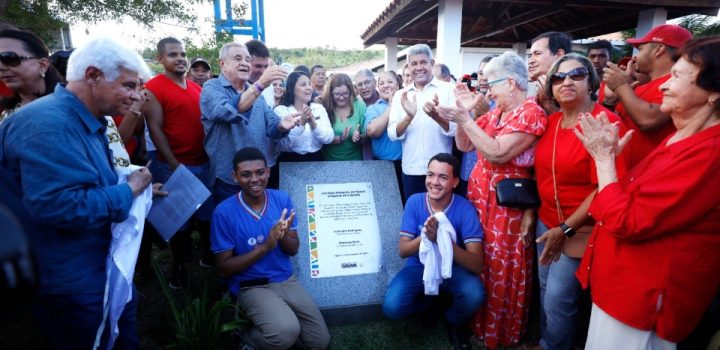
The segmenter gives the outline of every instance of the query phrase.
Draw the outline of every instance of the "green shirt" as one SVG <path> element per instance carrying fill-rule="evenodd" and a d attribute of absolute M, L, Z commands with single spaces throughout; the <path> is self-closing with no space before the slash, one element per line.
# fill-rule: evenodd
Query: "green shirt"
<path fill-rule="evenodd" d="M 360 127 L 360 133 L 365 135 L 365 114 L 366 106 L 363 100 L 359 98 L 353 102 L 353 114 L 343 122 L 336 118 L 332 126 L 334 131 L 335 136 L 341 136 L 345 128 L 350 127 L 347 139 L 343 142 L 339 144 L 328 144 L 323 146 L 322 150 L 322 154 L 325 160 L 333 161 L 356 160 L 362 160 L 362 144 L 352 142 L 352 135 L 357 127 Z"/>

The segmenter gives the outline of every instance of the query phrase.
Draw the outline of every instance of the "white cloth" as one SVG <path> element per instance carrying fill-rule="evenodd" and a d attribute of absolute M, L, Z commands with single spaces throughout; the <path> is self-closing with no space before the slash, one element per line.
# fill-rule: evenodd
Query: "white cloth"
<path fill-rule="evenodd" d="M 419 261 L 424 264 L 423 276 L 424 290 L 426 295 L 438 295 L 439 287 L 443 279 L 452 277 L 453 253 L 453 243 L 457 241 L 456 233 L 451 223 L 443 212 L 437 212 L 434 215 L 438 222 L 436 242 L 431 242 L 428 238 L 424 228 L 421 233 L 421 240 L 419 250 Z"/>
<path fill-rule="evenodd" d="M 389 139 L 393 141 L 401 140 L 402 149 L 402 172 L 407 175 L 425 175 L 427 171 L 427 165 L 432 157 L 439 153 L 451 153 L 453 140 L 457 127 L 456 123 L 450 123 L 447 132 L 434 120 L 424 112 L 423 106 L 437 94 L 440 105 L 449 106 L 455 106 L 456 102 L 452 84 L 434 78 L 420 91 L 412 85 L 396 92 L 392 101 L 387 131 Z M 408 97 L 411 101 L 414 95 L 417 100 L 417 111 L 410 124 L 402 135 L 397 135 L 397 124 L 405 117 L 406 113 L 400 101 L 404 91 L 408 91 Z"/>
<path fill-rule="evenodd" d="M 320 150 L 324 144 L 328 144 L 332 142 L 334 137 L 334 131 L 330 123 L 326 110 L 322 105 L 315 103 L 311 103 L 310 108 L 316 122 L 317 126 L 313 131 L 308 123 L 303 126 L 297 126 L 291 129 L 289 134 L 277 141 L 277 149 L 283 152 L 292 152 L 300 154 L 314 153 Z M 298 112 L 294 106 L 288 106 L 280 105 L 274 108 L 275 113 L 282 118 L 288 115 Z"/>
<path fill-rule="evenodd" d="M 119 330 L 117 324 L 126 304 L 132 299 L 133 287 L 132 281 L 142 238 L 145 219 L 152 205 L 152 187 L 148 186 L 140 195 L 133 199 L 132 205 L 127 219 L 120 223 L 113 223 L 111 227 L 112 239 L 106 265 L 106 273 L 107 277 L 105 289 L 103 318 L 96 337 L 94 348 L 98 349 L 101 336 L 107 321 L 110 326 L 110 336 L 106 349 L 112 349 L 115 340 L 119 334 Z M 125 168 L 116 168 L 120 184 L 127 182 L 127 176 L 132 172 L 142 167 L 132 165 Z"/>
<path fill-rule="evenodd" d="M 590 324 L 585 349 L 590 350 L 620 349 L 635 350 L 676 350 L 676 344 L 658 337 L 655 332 L 638 329 L 624 324 L 605 312 L 593 303 L 591 314 Z"/>

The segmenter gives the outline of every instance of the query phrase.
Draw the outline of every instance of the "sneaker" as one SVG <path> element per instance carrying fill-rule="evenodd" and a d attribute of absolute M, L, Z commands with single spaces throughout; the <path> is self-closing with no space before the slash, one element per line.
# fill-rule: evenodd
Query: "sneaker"
<path fill-rule="evenodd" d="M 473 348 L 470 341 L 471 335 L 470 329 L 464 325 L 450 325 L 448 329 L 448 336 L 454 350 L 469 350 Z"/>
<path fill-rule="evenodd" d="M 171 273 L 168 279 L 168 284 L 171 289 L 176 290 L 184 288 L 187 282 L 187 274 L 184 267 L 181 265 L 174 265 L 172 269 Z"/>

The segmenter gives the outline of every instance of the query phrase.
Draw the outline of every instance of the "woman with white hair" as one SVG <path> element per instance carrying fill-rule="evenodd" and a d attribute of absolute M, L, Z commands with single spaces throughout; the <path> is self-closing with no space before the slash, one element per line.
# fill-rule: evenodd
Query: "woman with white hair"
<path fill-rule="evenodd" d="M 488 302 L 476 314 L 472 325 L 476 335 L 483 340 L 488 348 L 516 346 L 524 333 L 531 295 L 533 246 L 530 237 L 522 233 L 523 209 L 500 206 L 496 196 L 496 187 L 501 180 L 511 178 L 531 178 L 530 170 L 534 161 L 534 145 L 545 129 L 546 120 L 544 111 L 533 99 L 527 99 L 528 74 L 525 62 L 516 53 L 507 52 L 491 60 L 484 68 L 484 76 L 488 78 L 488 98 L 495 100 L 495 109 L 474 120 L 470 114 L 473 106 L 481 101 L 482 95 L 473 96 L 466 87 L 457 89 L 458 100 L 456 106 L 438 106 L 440 116 L 458 124 L 456 143 L 459 150 L 466 152 L 475 149 L 478 153 L 478 161 L 468 181 L 468 198 L 476 208 L 484 231 L 484 265 L 480 278 L 487 290 Z"/>

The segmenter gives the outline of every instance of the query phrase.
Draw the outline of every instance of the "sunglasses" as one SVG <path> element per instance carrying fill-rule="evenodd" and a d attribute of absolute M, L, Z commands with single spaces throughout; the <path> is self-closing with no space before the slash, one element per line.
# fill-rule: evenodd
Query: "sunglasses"
<path fill-rule="evenodd" d="M 565 81 L 566 77 L 568 76 L 574 81 L 581 81 L 585 79 L 589 74 L 588 70 L 584 67 L 579 67 L 569 71 L 565 73 L 561 72 L 556 72 L 550 76 L 550 82 L 554 85 L 558 85 Z"/>
<path fill-rule="evenodd" d="M 22 61 L 32 59 L 36 59 L 39 57 L 25 56 L 20 56 L 14 52 L 2 52 L 0 55 L 0 63 L 7 66 L 12 67 L 16 67 L 20 65 Z"/>

